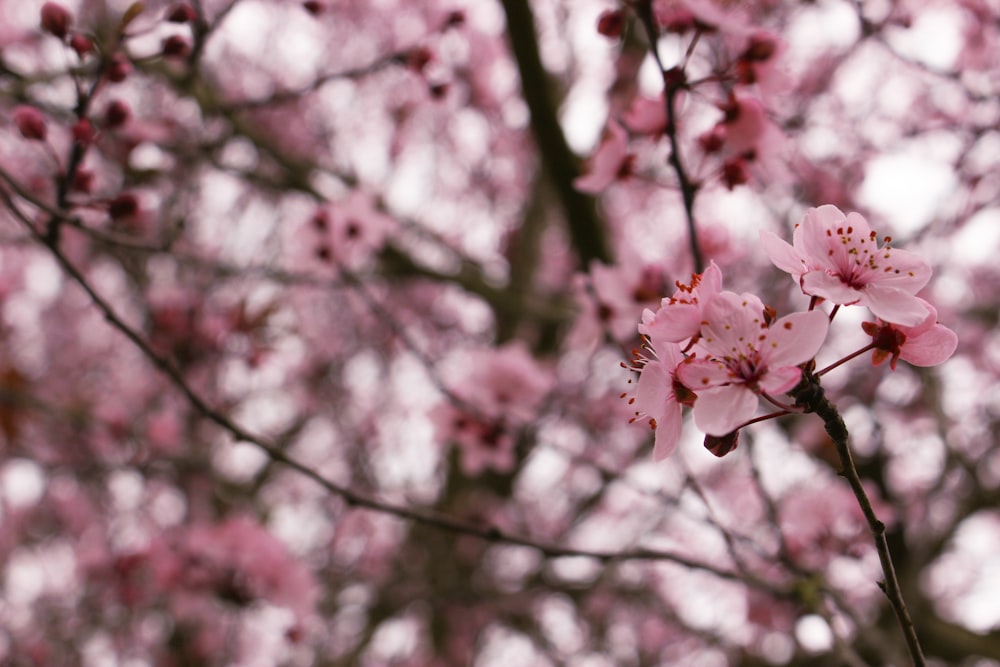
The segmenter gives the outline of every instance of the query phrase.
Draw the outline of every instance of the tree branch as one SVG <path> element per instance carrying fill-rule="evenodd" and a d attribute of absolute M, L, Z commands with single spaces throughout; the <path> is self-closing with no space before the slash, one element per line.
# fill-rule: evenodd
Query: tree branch
<path fill-rule="evenodd" d="M 506 15 L 508 39 L 519 71 L 524 99 L 530 111 L 532 131 L 542 159 L 563 207 L 571 240 L 584 267 L 594 259 L 610 264 L 612 255 L 602 221 L 598 215 L 593 198 L 577 190 L 572 183 L 580 173 L 578 160 L 569 147 L 557 117 L 557 105 L 550 92 L 550 82 L 540 57 L 532 11 L 527 0 L 503 0 L 502 4 Z"/>

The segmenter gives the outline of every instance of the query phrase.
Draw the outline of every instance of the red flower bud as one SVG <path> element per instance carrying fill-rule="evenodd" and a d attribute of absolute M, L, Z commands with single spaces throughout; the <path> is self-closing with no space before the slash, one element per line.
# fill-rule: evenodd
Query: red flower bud
<path fill-rule="evenodd" d="M 327 10 L 327 3 L 320 0 L 309 0 L 303 3 L 303 8 L 315 17 Z"/>
<path fill-rule="evenodd" d="M 73 18 L 69 11 L 59 4 L 52 2 L 46 2 L 41 9 L 41 28 L 60 39 L 65 39 L 68 33 L 70 25 L 72 24 Z"/>
<path fill-rule="evenodd" d="M 123 82 L 131 73 L 133 68 L 131 63 L 123 53 L 115 53 L 111 58 L 107 72 L 108 79 L 113 82 Z"/>
<path fill-rule="evenodd" d="M 81 169 L 76 170 L 72 185 L 72 190 L 84 193 L 90 193 L 93 187 L 94 179 L 94 173 L 89 170 Z"/>
<path fill-rule="evenodd" d="M 96 133 L 95 129 L 89 120 L 85 118 L 76 122 L 72 127 L 72 134 L 75 141 L 85 146 L 92 143 Z"/>
<path fill-rule="evenodd" d="M 716 436 L 706 435 L 704 443 L 705 448 L 717 457 L 722 457 L 737 448 L 739 439 L 739 431 L 737 430 L 723 436 Z"/>
<path fill-rule="evenodd" d="M 740 157 L 730 159 L 723 163 L 721 170 L 721 175 L 724 182 L 729 190 L 733 189 L 738 185 L 746 184 L 749 180 L 749 174 L 745 160 Z"/>
<path fill-rule="evenodd" d="M 191 51 L 191 46 L 187 39 L 180 35 L 173 35 L 163 40 L 162 45 L 162 51 L 164 56 L 170 58 L 177 58 L 182 59 L 188 56 Z"/>
<path fill-rule="evenodd" d="M 124 125 L 131 117 L 131 109 L 126 103 L 120 100 L 113 100 L 105 110 L 104 121 L 105 126 L 112 129 Z"/>
<path fill-rule="evenodd" d="M 167 10 L 166 19 L 168 22 L 179 23 L 192 23 L 196 20 L 197 16 L 196 12 L 190 4 L 181 2 L 175 4 Z"/>
<path fill-rule="evenodd" d="M 610 38 L 616 39 L 621 36 L 624 25 L 625 18 L 623 10 L 617 9 L 615 10 L 606 10 L 598 17 L 597 29 L 598 33 Z"/>
<path fill-rule="evenodd" d="M 122 193 L 109 202 L 108 209 L 110 217 L 114 220 L 120 220 L 131 216 L 138 212 L 139 207 L 138 200 L 134 194 L 128 193 Z"/>
<path fill-rule="evenodd" d="M 70 46 L 77 54 L 80 59 L 93 52 L 94 48 L 93 42 L 87 37 L 79 33 L 75 33 L 70 39 Z"/>
<path fill-rule="evenodd" d="M 26 139 L 32 140 L 45 141 L 47 134 L 47 127 L 45 119 L 41 111 L 34 107 L 21 105 L 15 108 L 13 112 L 13 119 L 21 134 Z"/>

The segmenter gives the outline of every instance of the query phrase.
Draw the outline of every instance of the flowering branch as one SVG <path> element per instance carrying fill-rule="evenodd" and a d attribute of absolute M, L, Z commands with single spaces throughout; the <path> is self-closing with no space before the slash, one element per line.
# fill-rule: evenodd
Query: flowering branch
<path fill-rule="evenodd" d="M 157 352 L 140 333 L 126 322 L 57 245 L 50 242 L 7 193 L 0 190 L 0 199 L 25 226 L 35 241 L 46 247 L 67 276 L 83 290 L 108 323 L 122 334 L 180 391 L 192 408 L 228 433 L 237 441 L 249 443 L 259 448 L 273 461 L 284 465 L 316 483 L 325 490 L 343 499 L 348 505 L 364 508 L 442 530 L 474 537 L 487 541 L 534 548 L 547 558 L 581 557 L 594 559 L 604 564 L 628 561 L 667 561 L 693 569 L 705 571 L 727 580 L 738 581 L 774 594 L 792 596 L 791 592 L 778 589 L 774 584 L 746 573 L 729 571 L 672 552 L 641 547 L 619 551 L 596 551 L 547 543 L 504 531 L 495 526 L 470 523 L 441 513 L 404 506 L 380 500 L 336 483 L 288 454 L 281 447 L 262 436 L 252 433 L 215 408 L 190 385 L 179 368 L 165 356 Z"/>
<path fill-rule="evenodd" d="M 639 2 L 635 7 L 647 35 L 650 51 L 654 58 L 663 79 L 664 89 L 666 121 L 665 133 L 670 143 L 670 152 L 668 160 L 676 175 L 683 202 L 688 231 L 691 254 L 696 274 L 705 270 L 705 261 L 699 245 L 694 213 L 694 200 L 699 186 L 689 176 L 681 158 L 676 115 L 676 101 L 678 93 L 686 86 L 686 78 L 683 67 L 665 68 L 659 54 L 657 46 L 658 38 L 655 18 L 652 13 L 652 4 Z"/>

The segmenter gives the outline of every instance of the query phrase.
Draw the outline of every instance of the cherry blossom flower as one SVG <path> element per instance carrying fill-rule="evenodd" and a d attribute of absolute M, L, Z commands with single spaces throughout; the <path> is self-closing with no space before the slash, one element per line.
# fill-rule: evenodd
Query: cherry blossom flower
<path fill-rule="evenodd" d="M 690 284 L 676 283 L 677 289 L 671 297 L 662 299 L 660 307 L 655 312 L 646 308 L 642 315 L 642 322 L 638 328 L 639 332 L 653 339 L 679 343 L 698 334 L 702 323 L 704 307 L 710 298 L 721 291 L 722 281 L 722 272 L 713 261 L 703 273 L 693 275 Z"/>
<path fill-rule="evenodd" d="M 693 407 L 695 422 L 700 429 L 710 436 L 722 436 L 730 433 L 752 418 L 757 408 L 759 394 L 781 394 L 789 391 L 801 380 L 801 369 L 797 366 L 813 358 L 825 339 L 829 322 L 826 314 L 818 310 L 788 315 L 770 324 L 763 303 L 754 295 L 722 292 L 711 298 L 705 306 L 700 338 L 694 355 L 678 368 L 677 377 L 699 395 Z"/>
<path fill-rule="evenodd" d="M 890 358 L 890 369 L 895 370 L 897 362 L 900 358 L 915 366 L 927 367 L 941 364 L 952 356 L 957 346 L 957 335 L 950 329 L 937 322 L 937 310 L 928 303 L 924 302 L 929 312 L 924 320 L 916 326 L 910 327 L 883 322 L 882 320 L 861 323 L 864 331 L 872 337 L 876 348 L 873 354 L 873 365 L 877 366 Z"/>
<path fill-rule="evenodd" d="M 461 465 L 466 474 L 475 475 L 487 467 L 502 471 L 510 470 L 515 463 L 513 434 L 536 417 L 537 410 L 554 385 L 553 379 L 533 358 L 526 345 L 519 342 L 492 349 L 473 350 L 465 356 L 459 376 L 451 383 L 454 387 L 451 392 L 458 402 L 447 399 L 433 408 L 429 414 L 438 438 L 456 445 L 462 452 Z"/>
<path fill-rule="evenodd" d="M 674 452 L 680 440 L 683 420 L 681 410 L 682 403 L 689 404 L 695 396 L 675 378 L 676 368 L 685 360 L 678 343 L 661 341 L 656 343 L 651 356 L 647 358 L 638 353 L 636 361 L 640 375 L 633 394 L 628 400 L 635 410 L 633 422 L 646 420 L 655 432 L 653 459 L 659 462 Z"/>
<path fill-rule="evenodd" d="M 861 304 L 867 307 L 878 317 L 887 322 L 914 327 L 927 319 L 928 304 L 914 295 L 928 283 L 932 269 L 923 259 L 912 253 L 885 246 L 879 248 L 876 234 L 860 214 L 852 212 L 846 216 L 834 206 L 827 205 L 808 210 L 802 223 L 795 228 L 792 246 L 770 232 L 761 232 L 761 240 L 765 250 L 777 267 L 791 274 L 799 283 L 804 293 L 843 305 Z"/>
<path fill-rule="evenodd" d="M 595 317 L 601 329 L 605 329 L 616 341 L 627 342 L 634 341 L 636 334 L 636 322 L 647 305 L 655 304 L 665 292 L 665 276 L 660 264 L 644 264 L 636 257 L 635 260 L 608 266 L 595 261 L 591 264 L 589 277 L 592 290 L 583 292 L 587 298 L 596 302 Z"/>
<path fill-rule="evenodd" d="M 580 191 L 593 194 L 601 192 L 618 179 L 625 178 L 631 174 L 634 156 L 627 152 L 628 139 L 625 129 L 616 122 L 610 121 L 598 147 L 588 162 L 586 173 L 574 180 L 574 186 Z"/>
<path fill-rule="evenodd" d="M 303 231 L 313 244 L 312 251 L 314 258 L 325 264 L 334 263 L 351 270 L 361 269 L 381 247 L 393 227 L 393 220 L 380 211 L 370 195 L 361 191 L 354 191 L 344 199 L 318 210 Z"/>

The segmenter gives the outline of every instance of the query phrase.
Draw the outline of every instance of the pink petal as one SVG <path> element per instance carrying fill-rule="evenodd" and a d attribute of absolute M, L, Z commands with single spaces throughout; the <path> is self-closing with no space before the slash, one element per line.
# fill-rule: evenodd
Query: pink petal
<path fill-rule="evenodd" d="M 862 297 L 861 292 L 844 283 L 839 277 L 822 270 L 815 270 L 804 274 L 801 279 L 802 289 L 807 294 L 820 297 L 841 305 L 850 305 L 859 301 Z"/>
<path fill-rule="evenodd" d="M 790 274 L 797 279 L 806 271 L 807 267 L 799 253 L 789 244 L 772 232 L 762 230 L 759 235 L 762 246 L 772 262 L 776 267 Z"/>
<path fill-rule="evenodd" d="M 793 238 L 793 244 L 795 248 L 809 264 L 825 266 L 828 261 L 829 251 L 832 247 L 833 238 L 829 235 L 834 233 L 838 227 L 843 227 L 847 219 L 837 207 L 830 205 L 826 205 L 816 208 L 812 208 L 807 211 L 802 223 L 795 230 Z"/>
<path fill-rule="evenodd" d="M 613 121 L 608 124 L 605 134 L 591 159 L 587 173 L 574 180 L 574 186 L 582 192 L 596 194 L 602 191 L 616 180 L 626 157 L 628 140 L 625 130 L 617 123 Z"/>
<path fill-rule="evenodd" d="M 675 303 L 661 306 L 648 320 L 644 314 L 643 323 L 638 326 L 639 332 L 654 341 L 667 341 L 677 343 L 685 340 L 698 333 L 701 320 L 701 312 L 698 304 L 689 304 Z M 665 298 L 663 302 L 669 302 Z"/>
<path fill-rule="evenodd" d="M 677 367 L 677 377 L 683 384 L 693 391 L 702 391 L 732 382 L 733 378 L 728 369 L 720 363 L 703 359 L 693 359 Z"/>
<path fill-rule="evenodd" d="M 636 385 L 634 409 L 653 418 L 659 423 L 666 408 L 668 397 L 672 398 L 672 378 L 662 362 L 658 359 L 650 359 L 643 368 Z"/>
<path fill-rule="evenodd" d="M 829 325 L 829 320 L 826 314 L 819 310 L 795 313 L 781 318 L 771 325 L 760 348 L 762 361 L 773 371 L 775 367 L 794 366 L 806 362 L 814 357 L 825 340 Z"/>
<path fill-rule="evenodd" d="M 705 307 L 703 313 L 704 320 L 701 327 L 703 347 L 713 356 L 724 357 L 747 352 L 746 348 L 756 343 L 763 317 L 764 305 L 757 296 L 747 293 L 738 295 L 732 292 L 721 292 L 712 298 Z"/>
<path fill-rule="evenodd" d="M 907 326 L 916 326 L 924 321 L 928 313 L 928 307 L 924 301 L 906 291 L 894 287 L 872 284 L 862 290 L 861 304 L 869 308 L 871 312 L 884 321 L 889 323 Z"/>
<path fill-rule="evenodd" d="M 785 366 L 776 368 L 769 368 L 764 377 L 759 380 L 759 385 L 762 391 L 769 394 L 783 394 L 791 390 L 797 385 L 801 378 L 801 369 L 796 366 Z"/>
<path fill-rule="evenodd" d="M 700 301 L 704 302 L 712 295 L 719 293 L 721 291 L 723 278 L 720 268 L 713 260 L 701 275 L 701 279 L 697 288 L 697 291 Z"/>
<path fill-rule="evenodd" d="M 908 292 L 914 294 L 925 286 L 930 279 L 932 272 L 930 265 L 921 257 L 915 253 L 894 249 L 885 249 L 879 260 L 882 270 L 873 281 L 879 284 L 898 288 Z M 885 258 L 886 253 L 889 257 Z"/>
<path fill-rule="evenodd" d="M 942 363 L 952 356 L 957 347 L 958 340 L 956 334 L 948 328 L 937 323 L 929 330 L 913 338 L 908 337 L 901 349 L 900 358 L 915 366 L 928 367 Z"/>
<path fill-rule="evenodd" d="M 743 385 L 729 385 L 699 393 L 694 408 L 694 419 L 698 428 L 708 435 L 721 436 L 728 434 L 752 418 L 757 408 L 758 400 L 755 394 Z"/>
<path fill-rule="evenodd" d="M 679 404 L 674 403 L 673 408 L 663 414 L 661 419 L 657 421 L 657 426 L 655 432 L 653 457 L 655 461 L 661 461 L 673 453 L 676 449 L 681 437 L 683 420 Z"/>

